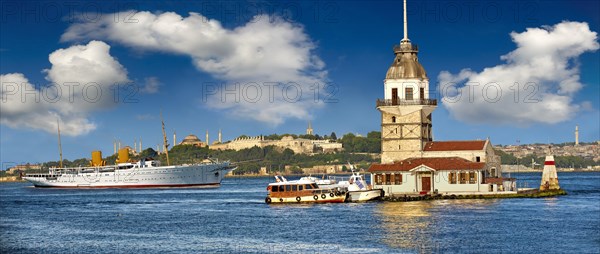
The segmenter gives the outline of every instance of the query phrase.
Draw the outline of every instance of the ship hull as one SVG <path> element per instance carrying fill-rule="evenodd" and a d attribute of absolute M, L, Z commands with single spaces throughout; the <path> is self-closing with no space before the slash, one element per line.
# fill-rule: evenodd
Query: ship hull
<path fill-rule="evenodd" d="M 379 199 L 382 197 L 383 190 L 379 189 L 376 189 L 372 190 L 364 190 L 352 191 L 348 191 L 348 196 L 347 201 L 350 202 L 361 202 Z"/>
<path fill-rule="evenodd" d="M 119 169 L 108 172 L 102 172 L 100 169 L 93 172 L 82 173 L 43 174 L 37 175 L 33 174 L 27 175 L 24 179 L 32 183 L 35 187 L 44 188 L 79 188 L 83 189 L 98 188 L 218 188 L 224 176 L 235 168 L 225 163 L 215 163 L 213 164 L 205 164 L 174 166 L 133 168 L 129 169 Z"/>
<path fill-rule="evenodd" d="M 266 197 L 268 198 L 264 201 L 269 204 L 288 203 L 343 203 L 347 197 L 343 196 L 333 196 L 335 197 L 326 196 L 323 198 L 318 195 L 306 195 L 308 196 L 286 197 Z"/>

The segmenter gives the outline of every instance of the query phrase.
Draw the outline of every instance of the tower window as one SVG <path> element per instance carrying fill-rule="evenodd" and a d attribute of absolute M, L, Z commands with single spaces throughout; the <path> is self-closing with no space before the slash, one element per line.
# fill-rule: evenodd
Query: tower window
<path fill-rule="evenodd" d="M 477 156 L 476 158 L 476 162 L 480 162 L 481 160 L 480 156 Z"/>
<path fill-rule="evenodd" d="M 413 100 L 413 89 L 412 87 L 408 87 L 406 88 L 405 89 L 405 99 L 408 100 Z"/>
<path fill-rule="evenodd" d="M 396 117 L 394 116 L 392 116 L 391 121 L 392 119 L 392 123 L 396 123 Z"/>

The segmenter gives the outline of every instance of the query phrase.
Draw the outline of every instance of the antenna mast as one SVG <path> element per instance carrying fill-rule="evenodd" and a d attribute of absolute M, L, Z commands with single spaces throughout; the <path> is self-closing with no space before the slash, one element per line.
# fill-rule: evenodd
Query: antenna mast
<path fill-rule="evenodd" d="M 407 7 L 406 0 L 403 1 L 403 6 L 404 24 L 404 37 L 402 41 L 409 41 L 408 37 L 407 28 L 408 30 L 407 21 Z"/>
<path fill-rule="evenodd" d="M 61 140 L 60 131 L 60 127 L 59 120 L 57 117 L 57 122 L 58 138 L 59 154 L 60 158 L 59 163 L 59 168 L 62 168 L 63 166 L 62 149 Z"/>
<path fill-rule="evenodd" d="M 162 110 L 160 114 L 162 126 L 162 130 L 164 142 L 164 147 L 166 155 L 167 162 L 167 166 L 170 166 L 170 163 L 168 151 L 168 146 L 169 146 L 166 135 L 164 121 L 162 115 Z"/>

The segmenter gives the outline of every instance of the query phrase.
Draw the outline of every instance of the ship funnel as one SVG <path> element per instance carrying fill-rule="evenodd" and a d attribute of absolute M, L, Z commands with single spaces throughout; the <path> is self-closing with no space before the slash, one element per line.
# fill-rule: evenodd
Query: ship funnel
<path fill-rule="evenodd" d="M 129 159 L 129 149 L 127 148 L 123 148 L 119 150 L 118 154 L 117 163 L 124 163 L 128 161 Z"/>
<path fill-rule="evenodd" d="M 102 160 L 102 152 L 100 151 L 92 151 L 92 155 L 91 166 L 97 167 L 98 166 L 103 166 L 105 165 L 105 161 Z"/>

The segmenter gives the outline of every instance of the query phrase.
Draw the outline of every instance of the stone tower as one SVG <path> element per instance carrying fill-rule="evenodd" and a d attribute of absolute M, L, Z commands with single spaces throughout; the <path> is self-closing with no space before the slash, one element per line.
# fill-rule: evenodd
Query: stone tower
<path fill-rule="evenodd" d="M 418 60 L 418 46 L 414 44 L 408 39 L 407 26 L 406 0 L 404 0 L 404 36 L 399 45 L 394 46 L 395 59 L 389 68 L 384 81 L 384 99 L 377 99 L 377 108 L 381 113 L 382 163 L 390 163 L 412 157 L 418 157 L 427 141 L 432 141 L 432 119 L 431 115 L 437 105 L 437 100 L 429 98 L 429 80 L 423 67 Z"/>
<path fill-rule="evenodd" d="M 575 146 L 579 145 L 579 132 L 578 125 L 576 125 L 575 132 Z"/>
<path fill-rule="evenodd" d="M 310 120 L 308 123 L 308 126 L 306 130 L 306 134 L 309 135 L 315 135 L 313 134 L 313 130 Z"/>

